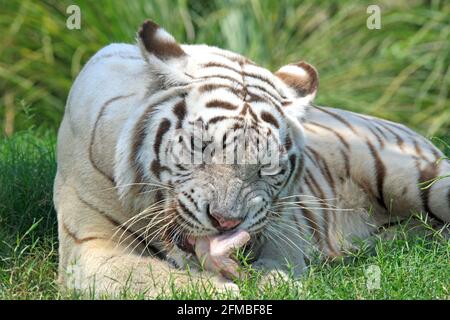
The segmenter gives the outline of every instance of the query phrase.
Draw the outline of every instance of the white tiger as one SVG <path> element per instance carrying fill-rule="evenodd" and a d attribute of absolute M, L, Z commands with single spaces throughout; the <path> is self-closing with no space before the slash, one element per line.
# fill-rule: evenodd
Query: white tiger
<path fill-rule="evenodd" d="M 287 260 L 297 274 L 301 274 L 316 251 L 333 258 L 351 247 L 353 238 L 367 238 L 388 223 L 409 217 L 413 211 L 422 211 L 440 222 L 450 222 L 450 179 L 439 180 L 429 188 L 420 188 L 419 183 L 450 173 L 448 160 L 436 161 L 444 155 L 422 136 L 399 124 L 342 110 L 315 106 L 313 101 L 318 85 L 318 74 L 312 66 L 304 62 L 286 65 L 274 74 L 240 55 L 205 45 L 179 45 L 172 36 L 151 21 L 146 21 L 139 32 L 138 45 L 112 44 L 102 49 L 92 57 L 77 77 L 68 97 L 65 113 L 58 135 L 57 156 L 58 167 L 54 187 L 54 201 L 58 216 L 59 232 L 59 278 L 65 287 L 87 290 L 95 286 L 96 293 L 116 294 L 125 287 L 145 292 L 152 297 L 173 286 L 181 287 L 206 281 L 218 290 L 239 290 L 235 284 L 221 275 L 204 271 L 184 271 L 185 264 L 197 260 L 192 253 L 192 240 L 245 229 L 251 236 L 249 247 L 253 250 L 255 268 L 284 270 Z M 181 148 L 193 151 L 198 140 L 184 141 L 177 136 L 177 129 L 192 130 L 200 121 L 204 133 L 223 146 L 238 148 L 238 136 L 244 136 L 250 141 L 267 140 L 279 150 L 279 163 L 275 170 L 260 162 L 223 164 L 212 159 L 209 163 L 182 164 L 169 160 L 178 153 L 173 145 L 175 137 Z M 244 158 L 254 158 L 255 149 L 244 150 Z"/>

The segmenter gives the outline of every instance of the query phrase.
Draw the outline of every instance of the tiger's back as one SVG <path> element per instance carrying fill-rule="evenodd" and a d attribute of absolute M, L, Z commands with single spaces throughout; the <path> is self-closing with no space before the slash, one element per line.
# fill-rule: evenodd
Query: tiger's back
<path fill-rule="evenodd" d="M 331 199 L 326 201 L 330 210 L 319 210 L 323 219 L 316 218 L 316 228 L 323 228 L 323 233 L 327 239 L 321 241 L 328 244 L 324 250 L 331 255 L 340 255 L 342 250 L 349 246 L 352 238 L 364 238 L 370 236 L 381 227 L 407 219 L 413 214 L 422 212 L 427 213 L 429 217 L 441 223 L 447 223 L 450 218 L 450 179 L 437 180 L 432 184 L 434 178 L 448 176 L 450 169 L 449 161 L 445 159 L 443 153 L 424 137 L 402 125 L 385 120 L 338 109 L 314 106 L 307 112 L 303 123 L 306 134 L 305 161 L 305 172 L 298 186 L 299 194 L 308 194 L 323 199 Z M 304 221 L 307 225 L 315 222 Z M 309 200 L 303 196 L 304 201 Z"/>

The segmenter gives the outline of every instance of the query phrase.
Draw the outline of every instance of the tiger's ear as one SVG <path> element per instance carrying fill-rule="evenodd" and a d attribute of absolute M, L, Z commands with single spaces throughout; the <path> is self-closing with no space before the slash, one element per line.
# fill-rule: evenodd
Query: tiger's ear
<path fill-rule="evenodd" d="M 310 102 L 312 102 L 315 97 L 317 90 L 319 81 L 318 77 L 318 73 L 315 68 L 311 65 L 303 61 L 297 63 L 289 64 L 280 68 L 275 74 L 288 88 L 291 94 L 293 99 L 299 98 L 303 98 Z"/>
<path fill-rule="evenodd" d="M 146 20 L 141 27 L 138 33 L 138 42 L 143 56 L 150 68 L 152 72 L 154 72 L 165 87 L 187 84 L 191 78 L 184 73 L 187 66 L 189 56 L 185 52 L 171 34 L 152 21 Z"/>

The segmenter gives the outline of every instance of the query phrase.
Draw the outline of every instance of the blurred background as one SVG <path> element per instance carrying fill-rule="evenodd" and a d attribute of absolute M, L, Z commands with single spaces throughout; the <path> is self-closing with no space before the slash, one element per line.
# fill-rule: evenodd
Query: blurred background
<path fill-rule="evenodd" d="M 112 42 L 124 42 L 133 43 L 139 26 L 148 17 L 163 26 L 182 43 L 204 43 L 236 51 L 249 57 L 257 63 L 274 71 L 282 65 L 302 59 L 316 66 L 321 77 L 316 103 L 375 115 L 404 123 L 426 135 L 446 136 L 450 128 L 450 1 L 403 0 L 389 1 L 318 1 L 314 0 L 259 1 L 229 0 L 189 1 L 185 0 L 85 1 L 81 0 L 61 1 L 22 1 L 0 0 L 0 126 L 3 135 L 10 136 L 19 131 L 31 128 L 37 133 L 45 131 L 55 134 L 64 110 L 65 101 L 72 82 L 84 64 L 98 49 Z M 377 4 L 381 9 L 381 30 L 369 30 L 365 24 L 369 14 L 365 12 L 369 4 Z M 77 4 L 81 10 L 81 30 L 69 30 L 66 26 L 67 6 Z"/>

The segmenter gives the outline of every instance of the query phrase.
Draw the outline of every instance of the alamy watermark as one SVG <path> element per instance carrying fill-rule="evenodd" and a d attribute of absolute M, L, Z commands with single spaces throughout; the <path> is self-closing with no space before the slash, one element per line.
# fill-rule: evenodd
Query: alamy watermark
<path fill-rule="evenodd" d="M 379 266 L 375 265 L 370 265 L 365 269 L 366 285 L 367 289 L 370 290 L 379 290 L 381 287 L 381 270 Z"/>
<path fill-rule="evenodd" d="M 68 14 L 69 15 L 66 21 L 66 27 L 70 30 L 77 30 L 81 29 L 81 10 L 79 6 L 77 5 L 71 5 L 66 8 L 66 14 Z"/>
<path fill-rule="evenodd" d="M 366 21 L 366 25 L 369 30 L 372 30 L 377 29 L 377 30 L 381 29 L 381 10 L 379 6 L 377 5 L 369 5 L 366 10 L 366 14 L 370 14 Z"/>

